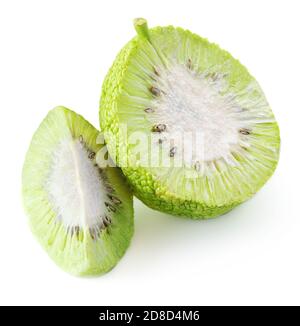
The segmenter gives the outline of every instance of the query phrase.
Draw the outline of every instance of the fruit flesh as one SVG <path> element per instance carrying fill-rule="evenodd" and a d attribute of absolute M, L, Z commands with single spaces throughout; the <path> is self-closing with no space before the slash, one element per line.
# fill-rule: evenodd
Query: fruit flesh
<path fill-rule="evenodd" d="M 79 115 L 63 107 L 57 107 L 48 114 L 34 135 L 24 163 L 23 174 L 23 198 L 32 231 L 53 260 L 65 270 L 75 275 L 95 275 L 105 273 L 113 267 L 123 255 L 130 242 L 133 232 L 133 207 L 132 196 L 119 169 L 110 167 L 104 168 L 99 168 L 96 163 L 96 154 L 104 145 L 97 145 L 98 131 Z"/>
<path fill-rule="evenodd" d="M 198 36 L 180 28 L 169 27 L 158 27 L 148 30 L 145 20 L 140 19 L 134 24 L 139 34 L 125 46 L 119 54 L 107 76 L 103 86 L 100 108 L 100 123 L 110 151 L 128 179 L 134 190 L 134 194 L 152 208 L 178 215 L 189 216 L 195 218 L 209 218 L 225 213 L 257 192 L 273 173 L 278 162 L 280 142 L 279 130 L 273 114 L 259 85 L 243 66 L 228 53 L 217 46 Z M 139 132 L 147 135 L 152 146 L 139 146 L 140 156 L 136 156 L 134 143 L 130 142 L 130 136 Z M 148 161 L 144 164 L 140 158 L 148 157 L 159 156 L 158 162 Z M 122 130 L 122 126 L 126 126 L 126 131 L 122 134 Z M 200 143 L 194 141 L 199 135 Z"/>

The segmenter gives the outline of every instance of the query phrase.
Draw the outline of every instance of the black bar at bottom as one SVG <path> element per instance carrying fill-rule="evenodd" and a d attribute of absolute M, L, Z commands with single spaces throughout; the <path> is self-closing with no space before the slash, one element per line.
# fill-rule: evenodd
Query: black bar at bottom
<path fill-rule="evenodd" d="M 291 312 L 299 307 L 199 307 L 195 307 L 183 306 L 179 307 L 171 306 L 120 306 L 102 307 L 104 306 L 84 307 L 78 306 L 54 307 L 56 306 L 48 307 L 43 306 L 37 307 L 30 306 L 26 307 L 20 306 L 16 307 L 9 306 L 5 307 L 0 307 L 0 321 L 10 320 L 10 323 L 17 321 L 23 322 L 39 322 L 39 324 L 52 322 L 61 324 L 64 320 L 68 325 L 82 323 L 85 325 L 109 323 L 116 323 L 119 325 L 135 325 L 142 322 L 156 322 L 158 321 L 173 322 L 177 321 L 183 323 L 200 323 L 229 322 L 237 322 L 239 325 L 250 322 L 255 323 L 262 322 L 264 319 L 269 322 L 274 317 L 277 323 L 285 324 L 287 320 L 287 316 L 291 317 Z M 259 316 L 254 312 L 260 312 Z"/>

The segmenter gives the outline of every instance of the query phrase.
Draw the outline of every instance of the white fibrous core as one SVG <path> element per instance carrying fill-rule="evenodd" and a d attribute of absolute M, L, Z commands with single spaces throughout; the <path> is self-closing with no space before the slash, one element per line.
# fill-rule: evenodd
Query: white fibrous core
<path fill-rule="evenodd" d="M 57 214 L 57 219 L 61 221 L 67 228 L 77 227 L 82 228 L 101 228 L 104 219 L 109 214 L 105 205 L 107 201 L 105 186 L 100 174 L 99 169 L 91 159 L 95 154 L 87 149 L 82 141 L 70 138 L 61 142 L 53 153 L 53 160 L 49 176 L 45 186 L 50 198 L 54 210 Z"/>
<path fill-rule="evenodd" d="M 153 111 L 146 116 L 154 127 L 158 129 L 156 133 L 160 139 L 161 147 L 170 147 L 170 156 L 182 155 L 184 165 L 190 167 L 200 165 L 204 162 L 211 162 L 223 158 L 226 162 L 234 164 L 231 153 L 237 151 L 250 145 L 249 137 L 253 121 L 248 111 L 235 101 L 236 94 L 228 93 L 224 95 L 227 85 L 225 76 L 221 73 L 206 73 L 200 74 L 195 72 L 183 65 L 174 64 L 168 69 L 159 69 L 157 80 L 152 91 L 154 98 L 152 105 Z"/>

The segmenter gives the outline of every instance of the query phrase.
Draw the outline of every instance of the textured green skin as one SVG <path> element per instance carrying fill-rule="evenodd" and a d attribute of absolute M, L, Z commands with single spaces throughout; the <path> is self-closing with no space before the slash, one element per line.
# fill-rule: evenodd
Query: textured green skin
<path fill-rule="evenodd" d="M 89 232 L 86 228 L 81 231 L 78 238 L 67 235 L 64 225 L 56 219 L 56 213 L 53 209 L 44 185 L 47 177 L 51 162 L 52 152 L 63 137 L 71 133 L 72 137 L 77 138 L 82 135 L 90 149 L 96 152 L 104 145 L 96 145 L 96 140 L 99 132 L 82 117 L 63 107 L 58 107 L 50 111 L 35 133 L 25 159 L 22 178 L 22 188 L 24 208 L 29 218 L 30 228 L 42 246 L 57 265 L 66 271 L 74 275 L 99 275 L 107 272 L 114 267 L 123 255 L 129 245 L 134 231 L 133 216 L 133 197 L 120 170 L 116 168 L 108 168 L 107 173 L 118 194 L 122 200 L 122 204 L 113 215 L 113 223 L 109 228 L 101 232 L 100 240 L 94 241 L 90 237 Z"/>
<path fill-rule="evenodd" d="M 239 204 L 253 196 L 265 183 L 273 173 L 277 165 L 278 156 L 274 162 L 272 167 L 263 179 L 257 181 L 255 191 L 249 192 L 245 196 L 234 198 L 228 203 L 221 205 L 207 205 L 200 200 L 195 201 L 184 198 L 175 193 L 169 192 L 167 188 L 152 176 L 146 168 L 140 167 L 122 167 L 122 171 L 128 180 L 133 190 L 135 196 L 144 202 L 147 206 L 160 211 L 183 217 L 190 217 L 194 219 L 203 219 L 212 218 L 226 213 Z M 124 77 L 128 68 L 130 58 L 134 57 L 139 45 L 139 36 L 135 36 L 119 53 L 107 75 L 103 85 L 99 113 L 101 129 L 104 133 L 109 150 L 116 159 L 118 165 L 120 158 L 111 145 L 111 134 L 115 135 L 119 135 L 119 119 L 118 104 L 119 98 L 124 87 Z M 177 28 L 178 31 L 189 34 L 192 38 L 200 40 L 205 45 L 210 43 L 208 41 L 188 31 Z M 158 34 L 174 28 L 170 26 L 168 27 L 157 27 L 150 30 L 150 33 L 154 33 Z M 278 124 L 274 124 L 274 131 L 279 153 L 280 139 Z M 245 71 L 247 70 L 239 64 L 237 60 L 233 59 L 230 54 L 223 50 L 221 50 L 229 58 L 233 60 Z M 244 78 L 246 83 L 251 81 L 251 76 L 247 73 Z M 217 50 L 220 50 L 216 44 L 209 44 Z M 117 142 L 117 148 L 125 145 Z M 238 74 L 232 78 L 239 78 Z"/>

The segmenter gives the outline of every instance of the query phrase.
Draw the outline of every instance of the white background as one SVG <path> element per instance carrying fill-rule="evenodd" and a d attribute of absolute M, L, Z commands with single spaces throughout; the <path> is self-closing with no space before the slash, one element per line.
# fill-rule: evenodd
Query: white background
<path fill-rule="evenodd" d="M 300 38 L 300 1 L 213 1 L 185 0 L 67 1 L 0 1 L 0 111 L 1 115 L 0 208 L 0 304 L 99 305 L 163 305 L 300 304 L 300 219 L 299 208 L 300 160 L 299 156 L 300 122 Z M 280 163 L 272 179 L 254 198 L 225 216 L 209 221 L 194 221 L 177 218 L 150 210 L 139 202 L 135 201 L 136 229 L 131 246 L 122 260 L 110 273 L 98 278 L 76 278 L 60 270 L 48 257 L 31 234 L 22 207 L 20 194 L 22 164 L 33 133 L 48 111 L 56 105 L 64 105 L 82 114 L 98 128 L 98 103 L 102 81 L 118 51 L 134 34 L 132 19 L 140 16 L 147 18 L 150 26 L 171 24 L 190 29 L 225 48 L 241 61 L 259 81 L 273 109 L 281 128 L 282 146 Z"/>

